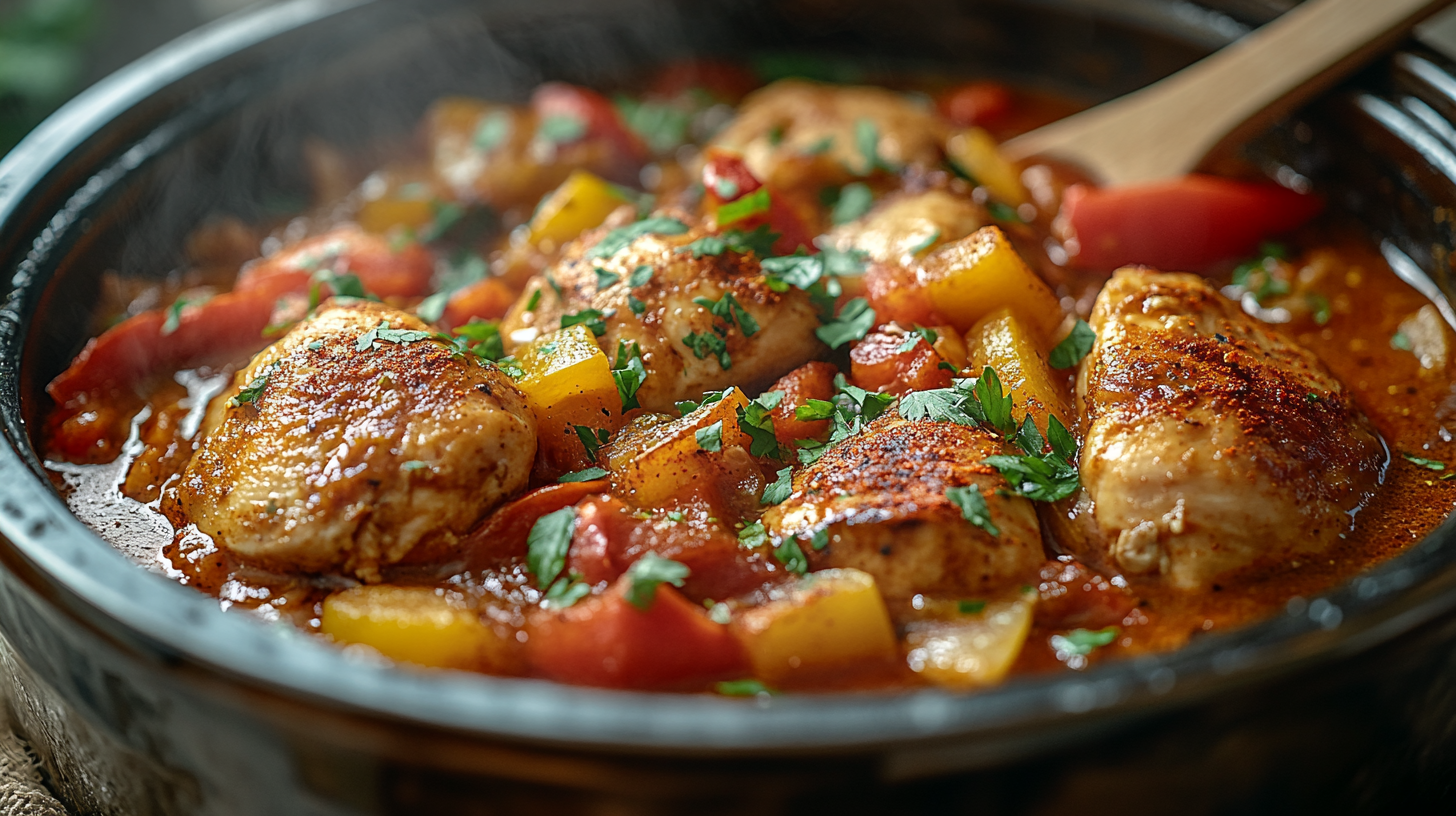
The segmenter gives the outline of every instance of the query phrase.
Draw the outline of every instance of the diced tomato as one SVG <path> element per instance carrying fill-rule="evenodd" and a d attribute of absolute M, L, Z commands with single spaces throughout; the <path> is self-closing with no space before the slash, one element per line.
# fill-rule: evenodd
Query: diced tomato
<path fill-rule="evenodd" d="M 567 117 L 581 122 L 584 127 L 583 139 L 600 139 L 611 145 L 618 160 L 624 163 L 639 163 L 646 160 L 648 152 L 641 140 L 626 126 L 612 102 L 600 93 L 586 88 L 561 82 L 548 82 L 538 87 L 531 96 L 531 108 L 542 119 L 553 117 Z"/>
<path fill-rule="evenodd" d="M 485 320 L 496 320 L 504 316 L 516 299 L 515 294 L 508 285 L 498 278 L 487 278 L 458 290 L 450 296 L 440 322 L 447 329 L 468 323 L 473 317 Z"/>
<path fill-rule="evenodd" d="M 913 270 L 895 264 L 869 263 L 863 278 L 864 294 L 880 322 L 895 322 L 901 325 L 938 325 L 946 321 L 937 314 L 928 296 Z"/>
<path fill-rule="evenodd" d="M 97 400 L 90 404 L 73 406 L 73 410 L 59 409 L 51 415 L 46 436 L 48 456 L 58 456 L 68 462 L 80 464 L 96 464 L 114 461 L 129 430 L 129 416 L 117 410 L 110 400 Z"/>
<path fill-rule="evenodd" d="M 776 188 L 768 186 L 769 204 L 767 211 L 754 213 L 727 222 L 717 214 L 723 205 L 740 200 L 764 187 L 737 154 L 718 149 L 708 149 L 702 177 L 705 190 L 704 203 L 708 214 L 719 219 L 719 227 L 750 231 L 764 225 L 780 235 L 772 247 L 775 254 L 791 254 L 801 247 L 814 252 L 813 233 L 808 226 L 808 221 L 792 198 Z"/>
<path fill-rule="evenodd" d="M 606 481 L 588 481 L 548 485 L 535 490 L 498 509 L 464 539 L 459 550 L 466 555 L 467 568 L 474 569 L 491 567 L 506 559 L 525 555 L 530 530 L 542 516 L 579 503 L 590 494 L 605 492 L 611 488 Z"/>
<path fill-rule="evenodd" d="M 1122 187 L 1096 188 L 1076 184 L 1066 191 L 1059 219 L 1077 243 L 1071 260 L 1079 267 L 1108 271 L 1127 264 L 1144 264 L 1167 270 L 1195 269 L 1214 262 L 1251 253 L 1262 239 L 1294 229 L 1312 219 L 1323 208 L 1323 200 L 1269 183 L 1253 183 L 1202 175 L 1191 175 L 1177 179 Z"/>
<path fill-rule="evenodd" d="M 775 435 L 781 444 L 792 446 L 795 440 L 819 438 L 829 429 L 830 420 L 800 420 L 796 418 L 796 409 L 807 404 L 808 400 L 830 401 L 835 392 L 834 379 L 839 370 L 832 364 L 820 361 L 813 361 L 794 370 L 776 382 L 769 390 L 782 392 L 784 396 L 772 413 Z"/>
<path fill-rule="evenodd" d="M 690 59 L 672 62 L 657 71 L 655 78 L 648 85 L 648 95 L 660 98 L 673 99 L 695 89 L 705 90 L 717 100 L 729 103 L 735 103 L 761 84 L 753 73 L 737 63 L 725 61 L 702 59 Z"/>
<path fill-rule="evenodd" d="M 1097 629 L 1120 624 L 1137 604 L 1137 599 L 1125 589 L 1115 586 L 1106 578 L 1066 555 L 1057 560 L 1049 561 L 1040 569 L 1040 602 L 1036 611 L 1036 623 L 1046 629 Z"/>
<path fill-rule="evenodd" d="M 746 655 L 727 627 L 709 620 L 705 612 L 667 584 L 658 586 L 654 600 L 645 611 L 625 599 L 631 578 L 623 576 L 604 594 L 589 597 L 566 609 L 536 613 L 529 622 L 526 652 L 536 674 L 556 681 L 602 687 L 644 689 L 688 689 L 713 680 L 742 675 L 747 669 Z"/>
<path fill-rule="evenodd" d="M 434 271 L 434 260 L 430 251 L 413 241 L 396 248 L 386 239 L 351 225 L 337 228 L 319 236 L 302 241 L 244 269 L 235 286 L 236 292 L 257 292 L 275 298 L 284 294 L 308 292 L 315 273 L 322 269 L 355 274 L 367 291 L 380 297 L 412 297 L 427 294 Z"/>
<path fill-rule="evenodd" d="M 577 528 L 568 557 L 566 569 L 581 574 L 588 584 L 614 580 L 648 551 L 684 564 L 692 571 L 680 591 L 691 600 L 713 599 L 718 600 L 739 596 L 785 578 L 785 572 L 774 565 L 766 547 L 748 549 L 740 545 L 737 537 L 719 524 L 692 519 L 679 522 L 664 518 L 644 519 L 635 518 L 621 501 L 608 497 L 588 498 L 579 507 Z"/>
<path fill-rule="evenodd" d="M 909 338 L 914 336 L 880 330 L 872 332 L 852 347 L 850 357 L 852 369 L 851 378 L 858 387 L 868 390 L 902 395 L 914 391 L 951 387 L 955 372 L 941 366 L 945 361 L 922 337 L 907 349 L 902 350 Z"/>
<path fill-rule="evenodd" d="M 961 127 L 984 126 L 997 120 L 1010 111 L 1013 105 L 1013 95 L 1010 89 L 998 82 L 976 81 L 957 86 L 940 96 L 937 101 L 940 112 L 951 123 Z"/>
<path fill-rule="evenodd" d="M 276 301 L 272 294 L 255 292 L 228 292 L 196 305 L 187 305 L 181 310 L 175 331 L 164 333 L 168 316 L 165 310 L 154 310 L 131 317 L 89 341 L 70 366 L 47 386 L 47 393 L 61 406 L 82 394 L 135 387 L 154 375 L 181 369 L 243 361 L 268 344 L 263 331 L 270 324 Z"/>

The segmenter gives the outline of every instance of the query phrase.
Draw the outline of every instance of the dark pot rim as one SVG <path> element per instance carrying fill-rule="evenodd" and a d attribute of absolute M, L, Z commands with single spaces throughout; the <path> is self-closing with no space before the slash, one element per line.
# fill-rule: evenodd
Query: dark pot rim
<path fill-rule="evenodd" d="M 1081 672 L 1021 678 L 972 695 L 939 691 L 806 695 L 736 700 L 708 696 L 620 692 L 462 673 L 417 671 L 358 658 L 289 628 L 221 611 L 215 600 L 134 565 L 76 518 L 38 472 L 20 408 L 18 371 L 28 328 L 45 284 L 47 259 L 85 207 L 147 157 L 145 142 L 98 162 L 90 153 L 121 117 L 191 74 L 238 56 L 283 33 L 377 4 L 380 0 L 294 0 L 220 21 L 171 43 L 96 85 L 54 114 L 0 163 L 0 253 L 14 265 L 0 319 L 0 420 L 11 445 L 0 448 L 0 561 L 66 613 L 148 660 L 194 667 L 245 686 L 334 710 L 487 738 L 503 738 L 580 748 L 697 754 L 836 752 L 899 749 L 902 766 L 932 761 L 916 751 L 938 744 L 986 745 L 1053 731 L 1068 732 L 1196 701 L 1243 685 L 1360 652 L 1448 611 L 1456 604 L 1456 523 L 1450 519 L 1410 550 L 1319 598 L 1290 600 L 1283 615 L 1232 632 L 1203 636 L 1180 651 L 1112 662 Z M 1148 14 L 1148 4 L 1129 3 L 1127 8 Z"/>

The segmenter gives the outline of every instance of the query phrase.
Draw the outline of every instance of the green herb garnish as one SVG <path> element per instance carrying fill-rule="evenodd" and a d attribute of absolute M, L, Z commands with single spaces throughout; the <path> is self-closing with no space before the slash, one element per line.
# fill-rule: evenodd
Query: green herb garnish
<path fill-rule="evenodd" d="M 1076 365 L 1091 351 L 1097 335 L 1085 321 L 1078 319 L 1069 334 L 1050 353 L 1048 361 L 1053 369 L 1067 369 Z"/>
<path fill-rule="evenodd" d="M 686 565 L 660 556 L 653 552 L 649 551 L 631 565 L 626 573 L 629 582 L 624 598 L 634 606 L 644 611 L 650 608 L 655 599 L 659 585 L 666 583 L 680 588 L 692 572 Z"/>
<path fill-rule="evenodd" d="M 977 486 L 953 487 L 945 491 L 946 498 L 960 509 L 964 519 L 994 537 L 999 536 L 999 528 L 993 523 L 988 505 Z"/>

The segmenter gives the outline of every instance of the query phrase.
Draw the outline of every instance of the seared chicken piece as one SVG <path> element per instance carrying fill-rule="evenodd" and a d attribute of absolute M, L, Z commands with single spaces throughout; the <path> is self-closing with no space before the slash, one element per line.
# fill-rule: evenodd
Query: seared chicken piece
<path fill-rule="evenodd" d="M 259 354 L 209 407 L 202 444 L 183 474 L 175 497 L 181 523 L 193 523 L 222 547 L 250 561 L 279 571 L 342 572 L 377 581 L 380 567 L 406 558 L 444 555 L 489 511 L 526 485 L 536 448 L 535 421 L 521 394 L 503 373 L 469 355 L 456 357 L 415 317 L 371 302 L 326 307 Z"/>
<path fill-rule="evenodd" d="M 982 209 L 968 198 L 940 189 L 932 189 L 923 192 L 893 194 L 878 202 L 872 210 L 860 218 L 835 228 L 825 239 L 829 245 L 841 250 L 859 249 L 872 261 L 910 266 L 921 255 L 940 244 L 956 241 L 969 235 L 986 223 Z"/>
<path fill-rule="evenodd" d="M 1272 565 L 1325 549 L 1351 526 L 1351 514 L 1367 501 L 1377 486 L 1386 455 L 1379 437 L 1339 383 L 1314 355 L 1259 324 L 1197 276 L 1124 268 L 1113 277 L 1099 295 L 1090 320 L 1098 338 L 1078 377 L 1078 397 L 1085 436 L 1080 465 L 1082 492 L 1053 513 L 1063 545 L 1083 561 L 1106 570 L 1159 576 L 1177 589 L 1192 590 L 1208 586 L 1226 573 L 1251 565 Z"/>
<path fill-rule="evenodd" d="M 906 421 L 895 414 L 876 419 L 861 433 L 839 444 L 794 476 L 792 496 L 763 516 L 766 528 L 778 539 L 797 537 L 813 568 L 853 567 L 872 574 L 886 598 L 903 599 L 922 593 L 949 596 L 976 596 L 1001 587 L 1031 582 L 1045 558 L 1036 513 L 1028 499 L 997 493 L 1008 488 L 1005 480 L 982 460 L 1001 451 L 1001 443 L 985 430 L 948 423 Z M 971 485 L 980 490 L 998 532 L 995 536 L 965 520 L 960 509 L 946 497 L 946 489 Z M 827 530 L 828 544 L 818 551 L 811 544 L 813 534 Z"/>
<path fill-rule="evenodd" d="M 532 279 L 501 325 L 508 346 L 529 341 L 560 326 L 561 317 L 593 309 L 602 312 L 606 333 L 597 339 L 608 355 L 615 359 L 619 341 L 638 342 L 648 375 L 637 395 L 642 407 L 654 412 L 670 412 L 677 401 L 700 398 L 704 392 L 738 385 L 752 393 L 824 351 L 814 332 L 819 324 L 816 310 L 805 293 L 793 288 L 780 294 L 769 289 L 755 257 L 730 251 L 696 258 L 684 248 L 702 233 L 675 235 L 646 234 L 609 257 L 591 257 L 606 228 L 586 233 L 566 250 L 558 266 Z M 729 317 L 717 316 L 693 300 L 700 298 L 719 303 L 728 294 L 752 318 L 747 331 L 730 308 Z M 643 266 L 651 270 L 650 281 L 631 288 L 633 273 Z M 632 309 L 634 301 L 640 306 L 640 315 Z"/>
<path fill-rule="evenodd" d="M 847 180 L 856 175 L 867 175 L 875 168 L 869 167 L 861 139 L 873 130 L 877 157 L 894 167 L 910 164 L 933 166 L 939 162 L 948 129 L 931 106 L 919 103 L 908 96 L 880 88 L 835 86 L 800 80 L 780 80 L 746 97 L 737 115 L 708 145 L 738 153 L 757 178 L 788 188 L 809 174 L 821 183 Z"/>

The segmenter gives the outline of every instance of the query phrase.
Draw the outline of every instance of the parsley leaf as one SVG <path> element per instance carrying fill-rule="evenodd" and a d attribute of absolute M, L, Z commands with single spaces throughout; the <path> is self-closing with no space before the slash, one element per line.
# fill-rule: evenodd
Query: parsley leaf
<path fill-rule="evenodd" d="M 855 298 L 847 303 L 835 319 L 819 327 L 815 331 L 817 337 L 831 348 L 837 349 L 849 342 L 862 339 L 875 326 L 876 314 L 864 298 Z"/>
<path fill-rule="evenodd" d="M 1075 366 L 1091 351 L 1097 335 L 1085 321 L 1078 319 L 1068 336 L 1053 348 L 1047 360 L 1053 369 L 1066 369 Z"/>
<path fill-rule="evenodd" d="M 936 229 L 921 241 L 910 247 L 910 253 L 917 256 L 929 249 L 939 240 L 942 234 L 941 229 Z"/>
<path fill-rule="evenodd" d="M 546 592 L 543 599 L 546 606 L 557 609 L 564 609 L 572 606 L 591 592 L 591 586 L 582 581 L 580 575 L 573 573 L 555 581 Z"/>
<path fill-rule="evenodd" d="M 777 471 L 775 481 L 766 487 L 760 501 L 761 505 L 775 505 L 787 500 L 792 493 L 792 467 L 786 467 Z"/>
<path fill-rule="evenodd" d="M 778 692 L 766 686 L 760 681 L 753 679 L 745 679 L 730 681 L 722 681 L 716 684 L 715 689 L 717 693 L 724 696 L 741 697 L 748 697 L 760 695 L 777 695 Z"/>
<path fill-rule="evenodd" d="M 938 337 L 938 333 L 932 329 L 922 328 L 917 328 L 908 334 L 897 350 L 898 353 L 905 353 L 913 350 L 922 338 L 927 344 L 933 347 Z"/>
<path fill-rule="evenodd" d="M 841 225 L 858 219 L 870 210 L 873 205 L 873 194 L 868 186 L 860 182 L 852 182 L 841 189 L 831 212 L 831 220 L 836 225 Z"/>
<path fill-rule="evenodd" d="M 526 569 L 535 576 L 539 587 L 549 588 L 563 569 L 575 528 L 577 516 L 576 507 L 567 507 L 542 516 L 535 522 L 528 535 L 527 546 Z"/>
<path fill-rule="evenodd" d="M 233 407 L 239 407 L 244 404 L 256 404 L 264 391 L 273 372 L 280 366 L 281 362 L 275 362 L 263 368 L 261 372 L 240 390 L 238 394 L 229 399 L 228 406 Z"/>
<path fill-rule="evenodd" d="M 977 614 L 985 610 L 986 602 L 977 600 L 962 600 L 957 603 L 957 611 L 961 614 Z"/>
<path fill-rule="evenodd" d="M 994 369 L 986 365 L 974 388 L 974 393 L 979 402 L 987 422 L 1002 433 L 1009 433 L 1017 429 L 1012 414 L 1012 397 L 1008 394 L 1003 395 L 1002 385 Z"/>
<path fill-rule="evenodd" d="M 1311 317 L 1316 324 L 1322 326 L 1327 324 L 1332 318 L 1332 309 L 1329 300 L 1323 295 L 1316 293 L 1310 293 L 1305 296 L 1311 312 Z"/>
<path fill-rule="evenodd" d="M 756 521 L 745 526 L 738 534 L 739 545 L 744 548 L 752 549 L 760 547 L 768 542 L 768 535 L 762 521 Z"/>
<path fill-rule="evenodd" d="M 706 309 L 712 314 L 730 326 L 736 323 L 745 337 L 751 337 L 759 331 L 759 324 L 734 296 L 731 292 L 726 292 L 716 301 L 703 297 L 693 298 L 694 303 Z"/>
<path fill-rule="evenodd" d="M 863 175 L 869 175 L 878 169 L 893 173 L 899 172 L 899 168 L 881 156 L 878 151 L 880 137 L 878 129 L 874 121 L 868 118 L 861 118 L 855 121 L 855 143 L 858 150 L 865 160 Z"/>
<path fill-rule="evenodd" d="M 726 343 L 723 338 L 712 332 L 690 333 L 682 338 L 682 342 L 700 360 L 712 355 L 716 356 L 721 369 L 725 371 L 731 369 L 731 357 L 728 352 Z"/>
<path fill-rule="evenodd" d="M 761 187 L 757 190 L 719 206 L 716 214 L 717 222 L 721 228 L 755 215 L 769 212 L 771 205 L 770 193 L 767 187 Z"/>
<path fill-rule="evenodd" d="M 1396 350 L 1411 351 L 1413 346 L 1409 338 L 1405 333 L 1398 331 L 1392 337 L 1390 341 L 1390 346 Z"/>
<path fill-rule="evenodd" d="M 686 400 L 675 403 L 675 407 L 679 410 L 682 417 L 705 406 L 715 404 L 726 398 L 735 389 L 731 387 L 721 392 L 707 392 L 701 401 Z"/>
<path fill-rule="evenodd" d="M 1446 465 L 1439 461 L 1419 457 L 1406 453 L 1402 452 L 1402 457 L 1413 464 L 1434 471 L 1442 471 L 1446 470 Z"/>
<path fill-rule="evenodd" d="M 578 141 L 586 135 L 587 129 L 586 123 L 581 119 L 575 116 L 565 115 L 551 115 L 543 118 L 539 124 L 536 133 L 536 139 L 558 145 Z"/>
<path fill-rule="evenodd" d="M 738 425 L 751 439 L 750 454 L 759 457 L 770 456 L 783 459 L 774 430 L 774 424 L 771 413 L 781 402 L 784 396 L 782 391 L 770 391 L 761 395 L 746 406 L 737 409 Z"/>
<path fill-rule="evenodd" d="M 993 201 L 986 204 L 988 213 L 993 219 L 1004 222 L 1015 223 L 1025 223 L 1017 210 L 1009 205 L 998 201 Z"/>
<path fill-rule="evenodd" d="M 474 135 L 473 144 L 476 149 L 483 152 L 489 152 L 501 145 L 510 134 L 512 121 L 509 112 L 502 110 L 494 110 L 482 118 Z"/>
<path fill-rule="evenodd" d="M 566 474 L 558 478 L 557 483 L 575 483 L 600 480 L 608 476 L 609 472 L 603 468 L 597 467 L 592 467 Z"/>
<path fill-rule="evenodd" d="M 594 429 L 586 426 L 572 425 L 573 430 L 583 445 L 590 459 L 596 460 L 601 447 L 610 441 L 610 432 L 605 429 Z"/>
<path fill-rule="evenodd" d="M 778 238 L 780 234 L 771 232 L 765 224 L 748 233 L 738 230 L 729 230 L 717 235 L 705 236 L 677 249 L 678 253 L 690 253 L 696 258 L 721 255 L 727 249 L 741 254 L 753 253 L 762 259 L 771 253 L 773 244 Z"/>
<path fill-rule="evenodd" d="M 628 278 L 628 284 L 629 288 L 637 288 L 643 286 L 651 280 L 654 272 L 653 267 L 644 264 L 636 267 Z"/>
<path fill-rule="evenodd" d="M 453 356 L 459 357 L 469 353 L 488 361 L 495 362 L 502 360 L 505 355 L 498 322 L 492 321 L 483 321 L 478 318 L 472 318 L 470 322 L 455 328 L 453 336 L 441 333 L 434 336 L 450 348 Z"/>
<path fill-rule="evenodd" d="M 795 407 L 795 419 L 802 421 L 819 421 L 831 419 L 836 411 L 836 406 L 834 402 L 808 398 L 804 405 Z"/>
<path fill-rule="evenodd" d="M 629 344 L 624 340 L 619 340 L 616 359 L 611 368 L 624 412 L 641 406 L 637 398 L 637 393 L 647 377 L 647 372 L 643 363 L 640 345 L 635 341 Z"/>
<path fill-rule="evenodd" d="M 778 543 L 774 550 L 774 557 L 789 571 L 801 575 L 807 574 L 808 568 L 808 562 L 796 539 L 789 537 Z"/>
<path fill-rule="evenodd" d="M 1085 656 L 1095 649 L 1110 644 L 1115 641 L 1121 630 L 1116 626 L 1110 626 L 1100 630 L 1075 629 L 1064 635 L 1053 635 L 1050 639 L 1050 644 L 1056 652 L 1069 656 Z"/>
<path fill-rule="evenodd" d="M 994 537 L 999 536 L 999 528 L 992 522 L 989 508 L 978 487 L 972 485 L 952 488 L 945 490 L 945 497 L 959 508 L 964 519 Z"/>
<path fill-rule="evenodd" d="M 692 573 L 685 564 L 664 558 L 653 552 L 649 551 L 631 565 L 626 573 L 629 583 L 625 596 L 626 600 L 639 609 L 645 611 L 650 608 L 655 599 L 659 584 L 666 583 L 678 587 L 682 587 L 686 578 Z"/>
<path fill-rule="evenodd" d="M 690 113 L 676 106 L 652 101 L 638 101 L 622 95 L 613 100 L 623 122 L 644 141 L 652 152 L 658 154 L 668 153 L 686 142 L 692 118 Z"/>
<path fill-rule="evenodd" d="M 585 325 L 595 336 L 600 337 L 606 333 L 605 318 L 612 316 L 595 309 L 587 309 L 579 312 L 566 314 L 561 317 L 561 328 L 563 329 L 580 324 Z"/>
<path fill-rule="evenodd" d="M 710 452 L 718 452 L 722 450 L 722 439 L 723 421 L 720 420 L 695 432 L 695 439 L 699 449 Z"/>
<path fill-rule="evenodd" d="M 599 291 L 609 288 L 617 283 L 621 280 L 621 276 L 617 274 L 598 267 L 594 269 L 596 280 L 596 286 Z"/>
<path fill-rule="evenodd" d="M 829 545 L 829 533 L 827 528 L 820 528 L 814 532 L 811 538 L 811 546 L 816 551 L 822 550 Z"/>
<path fill-rule="evenodd" d="M 627 248 L 639 237 L 649 234 L 678 235 L 688 231 L 688 226 L 678 219 L 662 216 L 640 220 L 629 225 L 612 230 L 587 253 L 587 258 L 603 258 L 610 257 Z"/>
<path fill-rule="evenodd" d="M 437 337 L 434 333 L 429 331 L 393 329 L 389 327 L 388 321 L 382 321 L 379 325 L 362 335 L 356 340 L 355 349 L 360 352 L 378 350 L 381 342 L 402 345 L 416 342 Z"/>
<path fill-rule="evenodd" d="M 192 301 L 185 299 L 178 299 L 172 305 L 168 307 L 165 320 L 161 328 L 161 335 L 166 336 L 170 335 L 176 331 L 180 326 L 181 316 L 183 311 Z"/>

